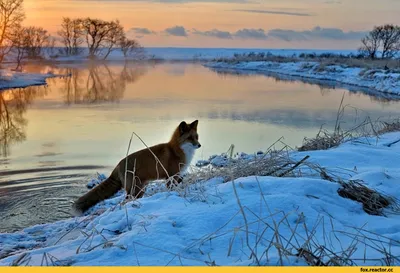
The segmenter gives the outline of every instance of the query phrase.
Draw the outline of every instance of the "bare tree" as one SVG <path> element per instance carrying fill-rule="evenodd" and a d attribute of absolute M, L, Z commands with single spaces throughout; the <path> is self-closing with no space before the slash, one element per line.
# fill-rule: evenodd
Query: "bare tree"
<path fill-rule="evenodd" d="M 43 51 L 43 47 L 47 45 L 48 45 L 49 39 L 50 37 L 46 30 L 40 27 L 27 27 L 26 30 L 28 36 L 27 38 L 28 46 L 27 44 L 28 50 L 28 57 L 31 58 L 38 58 L 42 57 Z"/>
<path fill-rule="evenodd" d="M 120 40 L 119 45 L 124 56 L 126 58 L 130 56 L 133 57 L 140 59 L 144 57 L 144 53 L 143 49 L 137 41 L 133 39 L 129 39 L 125 37 L 124 37 Z"/>
<path fill-rule="evenodd" d="M 387 25 L 381 26 L 380 39 L 382 43 L 382 55 L 381 55 L 383 59 L 392 58 L 397 54 L 400 49 L 399 47 L 400 43 L 400 27 L 388 24 Z"/>
<path fill-rule="evenodd" d="M 372 59 L 376 59 L 379 51 L 381 52 L 381 59 L 387 59 L 392 58 L 398 54 L 400 50 L 400 27 L 398 26 L 388 24 L 381 26 L 375 26 L 373 30 L 364 38 L 361 41 L 363 45 L 359 50 L 362 54 Z"/>
<path fill-rule="evenodd" d="M 84 41 L 83 36 L 84 34 L 82 26 L 82 20 L 80 19 L 71 19 L 67 17 L 64 17 L 61 25 L 61 29 L 57 32 L 59 36 L 60 36 L 65 47 L 65 53 L 68 55 L 77 55 L 80 53 L 79 49 L 81 45 L 82 45 Z"/>
<path fill-rule="evenodd" d="M 375 28 L 371 31 L 369 33 L 366 37 L 361 40 L 362 44 L 363 44 L 361 48 L 359 49 L 360 53 L 371 59 L 375 59 L 377 58 L 377 54 L 381 43 L 381 38 L 380 40 L 381 35 L 381 31 L 382 31 L 380 27 L 373 27 Z"/>
<path fill-rule="evenodd" d="M 108 48 L 107 55 L 111 52 L 117 41 L 118 36 L 121 31 L 121 27 L 119 21 L 113 21 L 109 22 L 99 19 L 86 18 L 82 21 L 82 25 L 86 40 L 89 52 L 89 57 L 93 58 L 99 55 L 101 49 L 105 47 Z M 122 31 L 123 34 L 123 28 Z"/>
<path fill-rule="evenodd" d="M 105 40 L 106 54 L 105 52 L 104 60 L 108 57 L 110 53 L 114 50 L 117 45 L 118 47 L 119 42 L 125 38 L 125 34 L 123 28 L 118 20 L 114 21 L 109 22 L 107 27 L 108 29 L 108 35 L 106 35 Z"/>
<path fill-rule="evenodd" d="M 10 40 L 10 36 L 13 28 L 18 27 L 25 18 L 25 14 L 23 10 L 23 0 L 0 0 L 0 63 L 3 61 L 5 56 L 10 52 L 12 47 L 12 43 Z"/>
<path fill-rule="evenodd" d="M 10 36 L 10 39 L 12 43 L 13 47 L 13 51 L 15 52 L 15 56 L 17 64 L 16 68 L 14 69 L 17 71 L 21 71 L 22 69 L 22 61 L 27 57 L 28 51 L 29 39 L 27 29 L 23 27 L 19 26 L 15 28 Z"/>

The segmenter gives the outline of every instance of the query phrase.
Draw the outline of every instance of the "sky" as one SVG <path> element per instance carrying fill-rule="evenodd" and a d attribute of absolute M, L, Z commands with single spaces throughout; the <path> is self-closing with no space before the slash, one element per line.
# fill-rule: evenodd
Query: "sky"
<path fill-rule="evenodd" d="M 27 16 L 24 24 L 45 27 L 50 33 L 55 34 L 61 23 L 61 17 L 92 17 L 106 20 L 117 19 L 121 22 L 130 38 L 136 38 L 144 47 L 196 47 L 241 48 L 290 48 L 313 49 L 357 49 L 360 44 L 360 40 L 374 26 L 388 23 L 400 25 L 400 0 L 121 0 L 25 0 L 24 6 Z"/>

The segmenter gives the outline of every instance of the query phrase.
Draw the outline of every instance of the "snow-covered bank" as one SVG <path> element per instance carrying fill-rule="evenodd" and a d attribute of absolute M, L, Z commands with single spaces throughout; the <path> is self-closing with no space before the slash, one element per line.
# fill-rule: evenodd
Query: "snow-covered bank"
<path fill-rule="evenodd" d="M 281 62 L 261 61 L 259 62 L 212 62 L 205 64 L 205 66 L 214 69 L 233 69 L 239 71 L 254 71 L 262 73 L 265 72 L 270 72 L 283 75 L 295 76 L 300 78 L 333 81 L 351 86 L 355 86 L 363 88 L 367 88 L 389 94 L 400 95 L 400 70 L 395 71 L 376 69 L 366 69 L 351 67 L 347 67 L 339 65 L 322 65 L 317 62 L 307 62 L 303 61 L 295 62 Z"/>
<path fill-rule="evenodd" d="M 22 88 L 31 86 L 44 85 L 46 84 L 46 79 L 53 77 L 68 76 L 66 75 L 57 75 L 49 71 L 47 74 L 39 74 L 31 73 L 17 72 L 6 70 L 0 70 L 0 91 L 3 90 L 13 88 Z"/>
<path fill-rule="evenodd" d="M 301 248 L 317 253 L 332 251 L 331 256 L 338 264 L 363 265 L 400 264 L 400 216 L 391 208 L 384 209 L 385 216 L 369 215 L 363 209 L 361 203 L 340 197 L 337 191 L 341 185 L 322 179 L 303 165 L 301 177 L 244 177 L 224 183 L 220 177 L 189 186 L 184 192 L 159 192 L 145 198 L 122 205 L 118 205 L 124 197 L 122 193 L 94 207 L 91 215 L 28 228 L 20 232 L 0 234 L 0 265 L 20 264 L 39 265 L 245 265 L 251 264 L 272 265 L 307 265 L 305 256 L 298 253 Z M 291 152 L 290 156 L 295 162 L 309 155 L 308 162 L 319 164 L 332 176 L 348 179 L 361 180 L 369 187 L 388 194 L 400 199 L 400 132 L 384 134 L 379 138 L 362 138 L 325 151 Z M 222 163 L 214 157 L 211 161 Z"/>

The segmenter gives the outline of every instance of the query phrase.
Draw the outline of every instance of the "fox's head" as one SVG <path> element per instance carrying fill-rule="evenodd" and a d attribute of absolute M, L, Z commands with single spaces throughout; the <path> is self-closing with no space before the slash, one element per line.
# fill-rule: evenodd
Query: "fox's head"
<path fill-rule="evenodd" d="M 197 149 L 201 147 L 201 145 L 199 142 L 199 137 L 197 131 L 198 120 L 195 120 L 195 121 L 189 124 L 188 124 L 184 121 L 182 121 L 179 125 L 177 129 L 177 131 L 179 135 L 179 141 L 181 145 L 185 144 L 186 145 L 192 145 L 194 149 Z"/>

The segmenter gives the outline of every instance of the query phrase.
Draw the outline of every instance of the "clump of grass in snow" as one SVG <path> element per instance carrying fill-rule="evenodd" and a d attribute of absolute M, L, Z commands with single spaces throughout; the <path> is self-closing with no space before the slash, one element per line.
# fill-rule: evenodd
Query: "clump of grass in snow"
<path fill-rule="evenodd" d="M 374 137 L 379 138 L 380 135 L 391 132 L 396 132 L 400 131 L 400 119 L 396 119 L 388 122 L 373 121 L 367 118 L 362 122 L 354 127 L 347 130 L 343 130 L 340 125 L 341 121 L 340 120 L 343 114 L 344 108 L 340 112 L 335 127 L 333 131 L 326 130 L 321 127 L 319 131 L 315 137 L 311 138 L 304 138 L 303 143 L 298 149 L 298 151 L 303 151 L 326 150 L 331 148 L 336 147 L 345 142 L 359 138 Z"/>
<path fill-rule="evenodd" d="M 341 125 L 342 124 L 345 110 L 349 105 L 343 105 L 344 95 L 343 95 L 338 110 L 334 129 L 331 131 L 321 128 L 315 137 L 309 138 L 304 138 L 303 143 L 298 149 L 298 151 L 305 151 L 324 150 L 339 146 L 341 144 L 347 141 L 354 140 L 358 138 L 374 137 L 379 138 L 380 135 L 390 132 L 400 131 L 400 119 L 395 119 L 389 122 L 373 121 L 368 117 L 361 122 L 350 129 L 344 130 Z"/>
<path fill-rule="evenodd" d="M 213 167 L 200 168 L 195 171 L 190 173 L 183 179 L 186 184 L 192 184 L 201 181 L 206 181 L 218 177 L 222 178 L 225 182 L 234 180 L 241 177 L 256 176 L 272 176 L 276 177 L 293 176 L 298 176 L 296 169 L 299 165 L 309 158 L 307 155 L 300 163 L 291 159 L 287 154 L 282 152 L 283 153 L 267 153 L 260 157 L 254 156 L 254 159 L 244 159 L 230 160 L 229 163 L 225 166 L 217 168 Z"/>
<path fill-rule="evenodd" d="M 364 181 L 360 180 L 353 180 L 351 179 L 347 181 L 343 180 L 340 176 L 329 174 L 327 170 L 317 164 L 312 164 L 306 164 L 316 172 L 317 172 L 322 179 L 332 182 L 337 183 L 342 187 L 338 189 L 338 193 L 341 197 L 350 199 L 354 201 L 360 202 L 363 206 L 363 210 L 367 213 L 371 215 L 377 215 L 384 216 L 387 214 L 400 214 L 400 201 L 393 197 L 369 188 L 364 184 Z M 389 210 L 383 211 L 386 207 Z"/>
<path fill-rule="evenodd" d="M 383 122 L 381 123 L 381 127 L 378 131 L 378 134 L 382 134 L 392 132 L 396 132 L 400 131 L 400 119 L 396 119 L 390 122 Z"/>
<path fill-rule="evenodd" d="M 340 183 L 342 187 L 338 190 L 338 194 L 342 197 L 346 198 L 362 203 L 364 211 L 369 214 L 374 215 L 384 215 L 383 209 L 388 207 L 391 205 L 394 211 L 400 212 L 400 208 L 397 201 L 394 198 L 378 192 L 375 190 L 369 188 L 362 183 L 363 181 L 350 180 L 350 181 Z"/>
<path fill-rule="evenodd" d="M 345 108 L 343 105 L 344 97 L 344 92 L 338 109 L 334 131 L 330 132 L 321 128 L 317 134 L 315 138 L 305 138 L 302 146 L 297 150 L 301 151 L 324 150 L 334 147 L 336 147 L 343 143 L 345 139 L 347 139 L 352 136 L 352 131 L 342 131 L 340 125 L 340 121 L 344 114 Z"/>
<path fill-rule="evenodd" d="M 325 150 L 330 148 L 339 146 L 341 144 L 347 139 L 352 136 L 350 132 L 337 131 L 331 132 L 327 130 L 321 128 L 317 134 L 316 137 L 312 138 L 305 138 L 302 146 L 298 148 L 298 151 L 306 151 L 321 150 Z"/>

